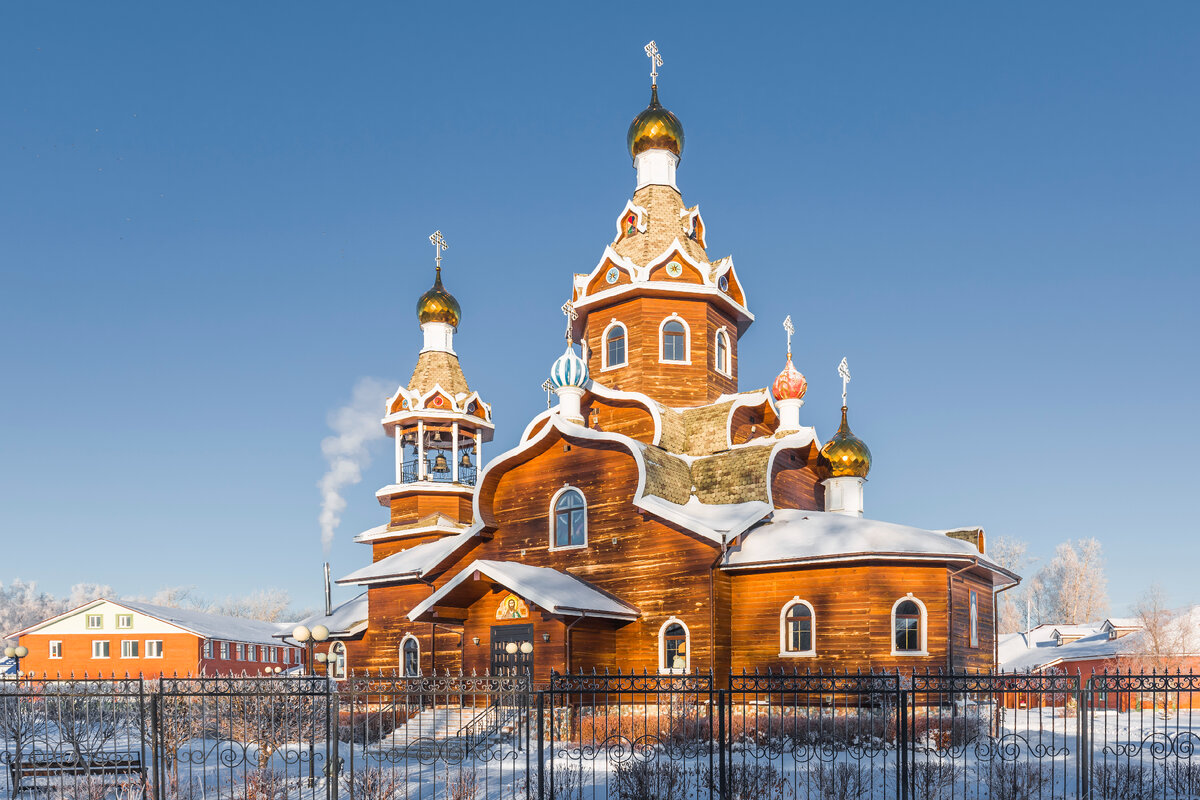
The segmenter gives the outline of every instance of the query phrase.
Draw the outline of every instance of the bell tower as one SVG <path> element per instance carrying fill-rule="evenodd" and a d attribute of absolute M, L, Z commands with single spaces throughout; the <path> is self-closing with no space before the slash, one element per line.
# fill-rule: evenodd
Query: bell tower
<path fill-rule="evenodd" d="M 644 393 L 668 407 L 693 407 L 711 403 L 724 394 L 738 392 L 738 340 L 753 320 L 730 256 L 711 262 L 706 251 L 706 227 L 698 206 L 686 207 L 676 181 L 685 139 L 680 119 L 660 104 L 656 69 L 664 63 L 654 41 L 644 48 L 651 61 L 651 95 L 649 105 L 635 117 L 628 130 L 627 144 L 636 174 L 635 192 L 616 219 L 616 236 L 590 274 L 575 275 L 571 303 L 580 316 L 571 334 L 584 342 L 584 357 L 593 380 L 611 388 Z"/>
<path fill-rule="evenodd" d="M 493 437 L 491 408 L 467 383 L 453 347 L 453 338 L 462 316 L 458 301 L 443 286 L 441 274 L 442 251 L 449 248 L 440 230 L 429 237 L 437 252 L 434 285 L 418 299 L 416 310 L 424 341 L 410 381 L 387 400 L 383 425 L 395 446 L 395 482 L 377 491 L 377 499 L 391 510 L 389 529 L 454 533 L 472 520 L 472 496 L 482 458 L 482 445 Z"/>

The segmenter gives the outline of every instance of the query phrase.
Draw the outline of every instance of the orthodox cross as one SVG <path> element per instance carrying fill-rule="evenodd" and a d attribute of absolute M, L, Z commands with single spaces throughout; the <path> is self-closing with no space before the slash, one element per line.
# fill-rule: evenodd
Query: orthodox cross
<path fill-rule="evenodd" d="M 546 392 L 547 398 L 547 409 L 551 408 L 552 402 L 551 400 L 553 388 L 552 380 L 548 379 L 542 383 L 541 388 Z"/>
<path fill-rule="evenodd" d="M 657 73 L 657 67 L 663 65 L 663 60 L 657 48 L 655 41 L 651 40 L 644 49 L 647 56 L 651 62 L 651 71 L 652 85 L 656 85 Z"/>
<path fill-rule="evenodd" d="M 579 316 L 571 302 L 567 300 L 561 308 L 562 313 L 566 316 L 567 320 L 565 337 L 568 342 L 572 342 L 571 331 L 572 333 L 572 324 Z"/>
<path fill-rule="evenodd" d="M 838 373 L 842 379 L 843 385 L 842 394 L 843 406 L 846 406 L 847 389 L 847 385 L 851 378 L 850 372 L 848 366 L 847 360 L 844 356 L 838 367 Z"/>
<path fill-rule="evenodd" d="M 783 327 L 787 335 L 787 350 L 789 359 L 791 355 L 791 343 L 792 337 L 795 332 L 795 329 L 789 314 L 783 322 Z"/>
<path fill-rule="evenodd" d="M 437 268 L 440 272 L 440 265 L 442 258 L 442 251 L 449 248 L 440 230 L 439 229 L 429 236 L 430 243 L 435 246 L 436 256 L 436 262 Z"/>

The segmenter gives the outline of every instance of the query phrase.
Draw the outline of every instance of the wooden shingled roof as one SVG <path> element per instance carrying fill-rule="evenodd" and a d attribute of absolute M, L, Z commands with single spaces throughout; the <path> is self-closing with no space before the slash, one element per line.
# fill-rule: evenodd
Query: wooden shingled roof
<path fill-rule="evenodd" d="M 423 351 L 419 356 L 412 376 L 407 387 L 411 391 L 423 394 L 437 386 L 454 395 L 467 394 L 470 390 L 456 355 L 440 351 Z"/>

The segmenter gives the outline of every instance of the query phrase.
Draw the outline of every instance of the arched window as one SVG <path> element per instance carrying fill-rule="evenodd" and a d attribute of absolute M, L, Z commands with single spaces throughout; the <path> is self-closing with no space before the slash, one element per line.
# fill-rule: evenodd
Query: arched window
<path fill-rule="evenodd" d="M 604 355 L 604 361 L 603 368 L 622 366 L 627 363 L 627 330 L 622 323 L 613 320 L 605 331 L 603 339 L 604 343 L 603 351 Z"/>
<path fill-rule="evenodd" d="M 684 622 L 672 616 L 661 626 L 659 634 L 659 672 L 683 674 L 690 672 L 690 633 Z"/>
<path fill-rule="evenodd" d="M 812 605 L 795 596 L 784 607 L 781 613 L 781 656 L 796 656 L 815 655 L 815 616 Z"/>
<path fill-rule="evenodd" d="M 420 667 L 420 648 L 418 640 L 410 633 L 404 637 L 401 647 L 401 663 L 403 676 L 408 677 L 413 677 L 420 676 L 421 672 Z"/>
<path fill-rule="evenodd" d="M 729 375 L 731 371 L 730 364 L 730 346 L 728 333 L 723 329 L 717 331 L 715 339 L 715 344 L 714 357 L 716 370 L 722 374 Z"/>
<path fill-rule="evenodd" d="M 579 490 L 571 487 L 565 487 L 556 494 L 552 504 L 551 524 L 553 548 L 586 547 L 587 508 L 584 497 Z"/>
<path fill-rule="evenodd" d="M 345 643 L 339 642 L 334 642 L 329 649 L 327 661 L 327 673 L 329 677 L 335 680 L 342 680 L 346 678 L 347 672 L 347 656 Z"/>
<path fill-rule="evenodd" d="M 894 603 L 892 612 L 893 654 L 924 654 L 926 650 L 926 611 L 922 603 L 910 594 Z"/>
<path fill-rule="evenodd" d="M 660 329 L 661 348 L 660 353 L 660 360 L 664 362 L 681 362 L 685 363 L 689 361 L 688 342 L 688 326 L 677 314 L 664 320 Z"/>

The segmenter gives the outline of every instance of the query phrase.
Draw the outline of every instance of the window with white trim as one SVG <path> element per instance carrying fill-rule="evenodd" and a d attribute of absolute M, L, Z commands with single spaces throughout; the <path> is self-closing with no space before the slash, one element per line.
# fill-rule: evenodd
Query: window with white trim
<path fill-rule="evenodd" d="M 628 333 L 625 325 L 614 319 L 605 330 L 603 337 L 603 349 L 604 359 L 602 368 L 605 369 L 627 365 L 627 343 Z"/>
<path fill-rule="evenodd" d="M 401 646 L 401 658 L 402 674 L 406 677 L 415 677 L 421 675 L 420 664 L 420 648 L 418 640 L 411 634 L 405 636 Z"/>
<path fill-rule="evenodd" d="M 228 660 L 230 656 L 230 643 L 226 641 L 222 641 L 220 644 L 220 658 L 224 660 Z"/>
<path fill-rule="evenodd" d="M 121 658 L 139 658 L 139 644 L 138 640 L 122 640 L 121 645 Z"/>
<path fill-rule="evenodd" d="M 116 625 L 118 629 L 131 629 L 133 626 L 133 614 L 120 614 L 116 616 Z"/>
<path fill-rule="evenodd" d="M 715 337 L 714 358 L 714 366 L 717 371 L 727 376 L 731 374 L 730 357 L 730 342 L 728 334 L 724 328 L 718 330 Z"/>
<path fill-rule="evenodd" d="M 684 623 L 675 617 L 670 617 L 659 630 L 659 673 L 683 674 L 690 671 L 690 631 Z"/>
<path fill-rule="evenodd" d="M 245 660 L 245 645 L 240 643 L 236 644 L 236 660 L 243 661 Z"/>
<path fill-rule="evenodd" d="M 327 663 L 327 668 L 329 677 L 335 680 L 345 680 L 347 672 L 347 651 L 344 643 L 340 642 L 334 642 L 329 649 Z"/>
<path fill-rule="evenodd" d="M 212 658 L 213 654 L 213 644 L 212 640 L 205 640 L 202 649 L 202 657 L 207 658 Z"/>
<path fill-rule="evenodd" d="M 62 640 L 54 640 L 49 642 L 49 659 L 62 659 Z"/>
<path fill-rule="evenodd" d="M 110 657 L 110 644 L 108 640 L 92 640 L 92 659 L 106 659 Z"/>
<path fill-rule="evenodd" d="M 688 333 L 686 325 L 681 318 L 673 317 L 664 321 L 661 328 L 661 343 L 660 360 L 666 362 L 685 362 L 689 360 L 687 347 Z"/>
<path fill-rule="evenodd" d="M 146 640 L 145 645 L 146 658 L 163 658 L 163 640 Z"/>
<path fill-rule="evenodd" d="M 86 629 L 102 629 L 103 625 L 103 616 L 99 614 L 89 614 L 86 618 Z"/>
<path fill-rule="evenodd" d="M 815 614 L 812 605 L 798 597 L 794 597 L 783 608 L 780 615 L 781 633 L 780 656 L 808 656 L 815 655 Z"/>
<path fill-rule="evenodd" d="M 926 611 L 922 602 L 910 594 L 897 600 L 892 609 L 892 655 L 926 655 Z"/>
<path fill-rule="evenodd" d="M 573 487 L 565 487 L 554 495 L 551 513 L 551 539 L 553 549 L 559 549 L 577 547 L 585 547 L 587 543 L 587 506 L 583 493 Z"/>

